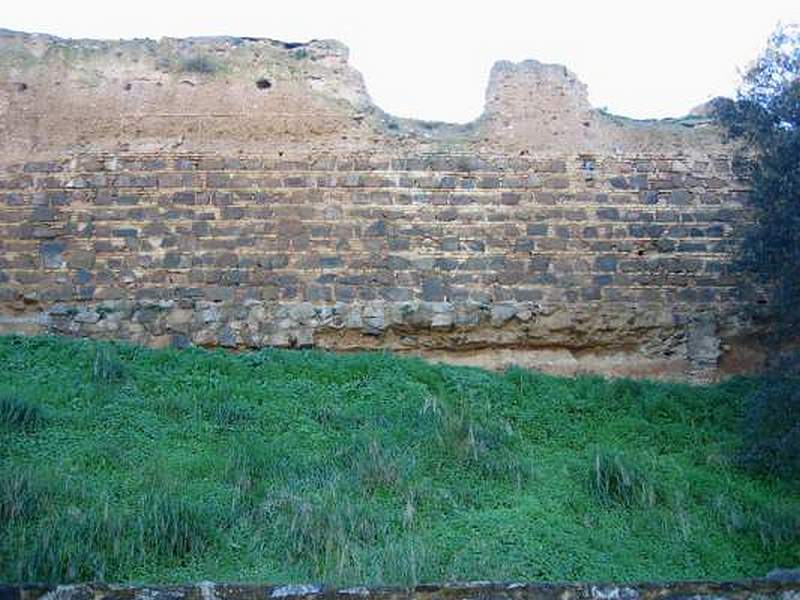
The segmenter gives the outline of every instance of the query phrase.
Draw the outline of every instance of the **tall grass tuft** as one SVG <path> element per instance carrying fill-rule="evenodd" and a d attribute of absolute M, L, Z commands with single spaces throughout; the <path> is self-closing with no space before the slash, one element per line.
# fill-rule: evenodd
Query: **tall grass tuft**
<path fill-rule="evenodd" d="M 0 530 L 6 527 L 30 518 L 39 510 L 46 493 L 45 487 L 40 479 L 35 476 L 31 470 L 11 467 L 0 472 Z"/>
<path fill-rule="evenodd" d="M 326 580 L 339 581 L 352 580 L 352 574 L 363 571 L 362 555 L 365 548 L 380 543 L 388 536 L 389 528 L 385 514 L 370 508 L 365 499 L 358 494 L 352 494 L 340 480 L 335 477 L 324 482 L 313 480 L 292 482 L 270 500 L 270 510 L 275 528 L 282 537 L 282 543 L 290 560 L 296 563 L 311 561 L 316 576 Z"/>
<path fill-rule="evenodd" d="M 43 425 L 46 421 L 46 416 L 44 411 L 40 405 L 15 396 L 5 395 L 0 397 L 0 423 L 13 430 L 31 431 Z"/>
<path fill-rule="evenodd" d="M 227 515 L 214 514 L 192 503 L 184 497 L 162 492 L 155 492 L 142 498 L 135 517 L 138 548 L 143 560 L 149 553 L 171 560 L 199 552 L 204 549 L 211 540 L 216 526 L 222 526 L 227 520 Z"/>
<path fill-rule="evenodd" d="M 220 402 L 213 402 L 207 405 L 205 412 L 209 419 L 216 423 L 219 427 L 227 429 L 233 429 L 253 418 L 254 410 L 249 406 L 236 400 L 224 400 Z"/>
<path fill-rule="evenodd" d="M 401 459 L 399 453 L 389 450 L 376 439 L 373 438 L 357 447 L 352 463 L 352 468 L 362 487 L 370 493 L 382 488 L 390 488 L 396 485 L 407 476 L 410 465 Z"/>
<path fill-rule="evenodd" d="M 53 514 L 30 532 L 30 537 L 22 547 L 28 551 L 16 560 L 15 572 L 19 580 L 55 582 L 67 582 L 93 580 L 124 579 L 134 566 L 148 560 L 166 561 L 174 564 L 184 557 L 200 552 L 209 545 L 217 528 L 226 525 L 225 520 L 207 510 L 203 510 L 184 499 L 161 492 L 141 497 L 136 510 L 128 510 L 107 499 L 103 502 L 88 506 L 73 506 Z"/>
<path fill-rule="evenodd" d="M 720 493 L 714 497 L 712 504 L 713 511 L 718 520 L 722 522 L 729 533 L 752 535 L 757 537 L 764 548 L 769 548 L 800 541 L 800 508 L 795 504 L 776 499 L 762 504 L 747 506 L 725 494 Z"/>
<path fill-rule="evenodd" d="M 598 500 L 605 504 L 618 504 L 629 508 L 638 507 L 652 507 L 657 503 L 658 497 L 656 488 L 648 474 L 637 464 L 621 452 L 598 449 L 593 454 L 588 478 L 590 490 Z"/>
<path fill-rule="evenodd" d="M 458 396 L 453 400 L 443 400 L 433 395 L 428 395 L 421 410 L 421 416 L 431 419 L 434 423 L 436 439 L 440 447 L 463 464 L 492 479 L 511 481 L 520 486 L 529 480 L 532 474 L 531 465 L 517 453 L 518 439 L 509 423 L 497 415 L 493 413 L 490 406 L 476 406 L 476 402 L 463 396 Z"/>
<path fill-rule="evenodd" d="M 125 376 L 125 366 L 119 357 L 113 346 L 106 344 L 96 344 L 92 360 L 91 375 L 92 381 L 99 384 L 108 384 L 117 383 L 123 380 Z"/>

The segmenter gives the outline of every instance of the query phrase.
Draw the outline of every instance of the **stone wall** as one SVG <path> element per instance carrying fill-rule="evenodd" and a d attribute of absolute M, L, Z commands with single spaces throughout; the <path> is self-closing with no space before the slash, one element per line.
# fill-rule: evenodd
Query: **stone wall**
<path fill-rule="evenodd" d="M 560 372 L 591 370 L 618 375 L 711 379 L 722 373 L 752 369 L 759 358 L 752 324 L 741 320 L 741 293 L 729 259 L 749 217 L 746 185 L 733 175 L 730 149 L 707 121 L 634 122 L 592 110 L 576 77 L 557 65 L 498 63 L 491 73 L 485 115 L 466 126 L 395 119 L 371 104 L 359 75 L 347 65 L 347 50 L 335 41 L 298 44 L 232 38 L 127 42 L 70 41 L 0 31 L 0 333 L 50 333 L 122 339 L 150 345 L 198 345 L 237 348 L 316 346 L 344 350 L 387 348 L 457 362 L 495 367 L 513 363 Z"/>
<path fill-rule="evenodd" d="M 374 588 L 360 587 L 336 589 L 313 585 L 292 585 L 280 586 L 202 583 L 195 585 L 171 586 L 132 586 L 93 584 L 64 586 L 24 585 L 16 586 L 0 585 L 0 600 L 263 600 L 267 599 L 350 600 L 357 598 L 372 600 L 684 600 L 798 600 L 800 596 L 800 581 L 752 580 L 728 583 L 688 582 L 620 585 L 606 584 L 474 583 L 440 585 L 424 585 L 408 588 Z"/>

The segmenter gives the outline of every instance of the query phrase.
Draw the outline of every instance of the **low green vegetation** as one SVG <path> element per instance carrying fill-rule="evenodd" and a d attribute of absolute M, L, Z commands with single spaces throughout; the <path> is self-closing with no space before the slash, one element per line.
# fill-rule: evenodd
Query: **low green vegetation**
<path fill-rule="evenodd" d="M 746 399 L 763 383 L 739 379 L 711 387 L 583 377 L 563 379 L 516 368 L 500 373 L 430 364 L 385 354 L 338 355 L 316 351 L 265 350 L 240 354 L 192 349 L 176 351 L 51 338 L 4 337 L 0 341 L 0 581 L 60 581 L 175 582 L 191 580 L 392 584 L 453 580 L 596 580 L 727 579 L 754 576 L 800 563 L 800 491 L 795 480 L 779 477 L 776 470 L 744 470 L 742 424 L 748 415 Z"/>
<path fill-rule="evenodd" d="M 195 55 L 182 60 L 181 65 L 181 70 L 187 72 L 201 74 L 212 74 L 220 70 L 220 66 L 217 61 L 210 57 L 205 55 Z"/>

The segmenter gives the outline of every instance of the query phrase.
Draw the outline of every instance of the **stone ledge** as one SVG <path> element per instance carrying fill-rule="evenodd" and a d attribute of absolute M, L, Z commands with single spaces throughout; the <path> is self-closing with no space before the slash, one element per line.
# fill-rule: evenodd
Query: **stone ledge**
<path fill-rule="evenodd" d="M 294 585 L 226 584 L 207 582 L 184 585 L 147 586 L 132 586 L 107 584 L 47 585 L 30 584 L 0 585 L 0 600 L 265 600 L 273 598 L 320 600 L 359 598 L 379 600 L 746 600 L 800 600 L 800 580 L 789 581 L 783 580 L 756 579 L 733 582 L 687 582 L 615 584 L 601 583 L 511 583 L 473 582 L 446 584 L 426 584 L 413 587 L 364 587 L 334 588 L 316 584 Z"/>

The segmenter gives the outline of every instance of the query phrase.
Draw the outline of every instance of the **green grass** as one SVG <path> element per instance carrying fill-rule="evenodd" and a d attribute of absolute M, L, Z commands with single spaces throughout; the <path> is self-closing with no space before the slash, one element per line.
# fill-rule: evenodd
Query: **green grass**
<path fill-rule="evenodd" d="M 454 580 L 601 580 L 728 579 L 754 576 L 800 563 L 800 491 L 795 484 L 749 474 L 735 466 L 745 397 L 759 384 L 754 380 L 735 380 L 711 387 L 582 377 L 563 379 L 516 368 L 500 373 L 430 364 L 385 354 L 338 355 L 316 351 L 267 350 L 241 354 L 193 349 L 177 351 L 42 337 L 2 337 L 0 349 L 0 581 L 50 581 L 183 582 L 189 580 L 394 584 Z"/>

